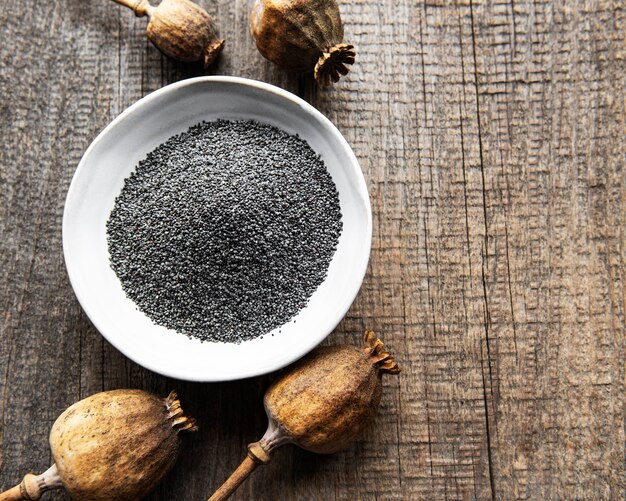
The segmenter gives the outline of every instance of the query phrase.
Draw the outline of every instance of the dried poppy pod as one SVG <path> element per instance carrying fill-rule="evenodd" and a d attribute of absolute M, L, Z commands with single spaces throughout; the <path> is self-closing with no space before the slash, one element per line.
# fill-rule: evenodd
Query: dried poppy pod
<path fill-rule="evenodd" d="M 175 391 L 163 399 L 142 390 L 115 390 L 95 394 L 72 405 L 62 413 L 53 425 L 50 435 L 50 442 L 54 463 L 47 471 L 40 475 L 27 474 L 19 485 L 0 495 L 0 501 L 37 500 L 48 490 L 65 487 L 74 500 L 82 501 L 138 500 L 148 494 L 172 468 L 177 458 L 180 446 L 179 432 L 185 430 L 196 431 L 195 421 L 184 415 Z"/>
<path fill-rule="evenodd" d="M 265 58 L 288 70 L 300 72 L 313 71 L 316 81 L 322 85 L 327 85 L 331 81 L 336 82 L 349 71 L 348 66 L 355 62 L 355 53 L 353 45 L 343 43 L 344 30 L 336 0 L 256 0 L 251 15 L 251 29 L 258 49 Z"/>
<path fill-rule="evenodd" d="M 287 444 L 293 444 L 315 453 L 334 453 L 350 446 L 373 420 L 381 398 L 383 373 L 397 374 L 401 371 L 393 358 L 373 332 L 367 331 L 365 335 L 365 346 L 361 349 L 350 346 L 335 346 L 318 348 L 286 371 L 265 393 L 264 403 L 269 422 L 267 431 L 261 440 L 249 445 L 247 457 L 230 477 L 208 501 L 220 501 L 228 498 L 258 465 L 268 463 L 275 448 Z"/>
<path fill-rule="evenodd" d="M 202 8 L 189 0 L 164 0 L 156 7 L 151 6 L 147 0 L 113 0 L 116 2 L 126 6 L 133 10 L 138 17 L 149 16 L 150 20 L 147 29 L 147 36 L 159 50 L 168 56 L 183 62 L 194 62 L 202 59 L 205 69 L 214 61 L 221 51 L 224 45 L 224 40 L 219 38 L 211 16 Z"/>

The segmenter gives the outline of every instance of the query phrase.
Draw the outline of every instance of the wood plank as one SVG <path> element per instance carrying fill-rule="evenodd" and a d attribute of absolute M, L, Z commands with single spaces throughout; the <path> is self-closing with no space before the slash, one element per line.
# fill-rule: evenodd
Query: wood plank
<path fill-rule="evenodd" d="M 3 197 L 0 217 L 3 279 L 0 288 L 3 321 L 1 338 L 2 396 L 2 483 L 12 482 L 31 469 L 40 470 L 51 463 L 47 437 L 51 424 L 68 403 L 80 397 L 82 363 L 80 345 L 87 324 L 67 282 L 61 247 L 61 219 L 66 190 L 78 160 L 96 131 L 111 119 L 108 109 L 111 99 L 108 87 L 116 76 L 111 70 L 108 48 L 97 43 L 109 30 L 106 21 L 98 20 L 103 9 L 96 6 L 87 17 L 79 5 L 56 3 L 41 5 L 30 0 L 2 6 L 2 70 L 0 81 L 3 111 L 1 156 Z"/>
<path fill-rule="evenodd" d="M 581 2 L 575 6 L 565 2 L 496 2 L 476 5 L 471 11 L 476 52 L 477 91 L 479 98 L 488 232 L 485 282 L 489 304 L 489 336 L 497 353 L 492 359 L 493 376 L 489 402 L 495 481 L 498 494 L 506 497 L 558 499 L 616 499 L 623 496 L 624 439 L 623 416 L 624 347 L 624 289 L 623 285 L 624 245 L 624 64 L 618 52 L 623 51 L 624 13 L 612 2 Z"/>
<path fill-rule="evenodd" d="M 336 123 L 360 159 L 370 190 L 375 221 L 372 257 L 363 288 L 351 310 L 327 342 L 356 342 L 365 326 L 379 330 L 404 369 L 400 377 L 385 379 L 385 393 L 376 425 L 353 449 L 331 456 L 317 456 L 288 447 L 281 450 L 240 489 L 234 499 L 364 499 L 504 499 L 571 498 L 619 499 L 624 497 L 624 289 L 626 193 L 624 174 L 624 13 L 616 1 L 473 1 L 356 0 L 340 2 L 348 40 L 358 47 L 357 65 L 339 85 L 327 90 L 316 89 L 310 77 L 289 76 L 266 61 L 256 51 L 247 26 L 251 0 L 199 2 L 214 15 L 227 44 L 223 57 L 208 72 L 266 80 L 305 97 Z M 61 250 L 61 219 L 66 190 L 85 147 L 110 120 L 140 97 L 173 81 L 205 73 L 199 65 L 181 65 L 166 59 L 144 38 L 145 21 L 111 2 L 7 0 L 0 11 L 0 104 L 1 110 L 0 189 L 0 301 L 3 318 L 0 336 L 0 486 L 15 483 L 27 471 L 44 469 L 51 460 L 46 437 L 56 416 L 73 401 L 103 389 L 137 387 L 163 394 L 177 387 L 187 408 L 203 424 L 200 434 L 185 439 L 185 449 L 175 470 L 149 499 L 204 499 L 240 461 L 248 442 L 258 439 L 266 426 L 260 398 L 271 377 L 209 386 L 162 378 L 127 360 L 99 336 L 78 305 L 66 277 Z M 70 499 L 59 491 L 46 499 Z"/>

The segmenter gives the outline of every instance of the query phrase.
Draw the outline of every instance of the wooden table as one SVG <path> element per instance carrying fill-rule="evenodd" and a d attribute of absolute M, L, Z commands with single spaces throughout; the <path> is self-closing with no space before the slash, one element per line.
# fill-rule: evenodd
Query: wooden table
<path fill-rule="evenodd" d="M 248 77 L 274 83 L 309 100 L 338 126 L 358 156 L 370 190 L 374 219 L 372 259 L 360 295 L 328 342 L 358 343 L 364 327 L 378 330 L 404 370 L 399 378 L 386 378 L 382 406 L 375 426 L 354 448 L 326 458 L 285 447 L 241 488 L 236 498 L 261 500 L 358 499 L 624 499 L 624 430 L 626 237 L 625 124 L 625 12 L 618 0 L 542 1 L 342 0 L 347 39 L 358 48 L 357 62 L 350 74 L 331 90 L 317 90 L 309 77 L 287 75 L 261 58 L 247 29 L 251 0 L 203 0 L 227 42 L 222 58 L 207 73 Z M 0 303 L 1 485 L 14 484 L 29 470 L 43 471 L 51 462 L 47 438 L 51 423 L 69 404 L 94 392 L 119 387 L 143 388 L 162 394 L 177 387 L 188 410 L 199 418 L 203 431 L 188 440 L 177 467 L 150 500 L 203 500 L 238 463 L 248 442 L 258 439 L 266 427 L 261 399 L 268 377 L 223 384 L 194 384 L 163 378 L 134 364 L 105 342 L 83 313 L 68 282 L 62 257 L 61 222 L 66 191 L 81 155 L 100 130 L 131 103 L 165 84 L 204 73 L 198 65 L 182 66 L 166 59 L 144 38 L 145 22 L 108 0 L 3 0 L 0 10 L 0 102 L 1 106 L 0 195 Z M 45 499 L 67 499 L 59 491 Z"/>

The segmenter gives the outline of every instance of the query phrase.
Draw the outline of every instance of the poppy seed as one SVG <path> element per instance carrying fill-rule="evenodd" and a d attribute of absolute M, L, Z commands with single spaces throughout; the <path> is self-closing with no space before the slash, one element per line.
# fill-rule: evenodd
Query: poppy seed
<path fill-rule="evenodd" d="M 111 266 L 119 278 L 126 295 L 154 322 L 184 334 L 208 341 L 239 342 L 259 337 L 288 322 L 300 311 L 325 278 L 342 230 L 342 220 L 337 189 L 322 160 L 303 139 L 272 126 L 250 121 L 203 122 L 169 139 L 149 153 L 126 180 L 107 222 L 107 235 Z"/>

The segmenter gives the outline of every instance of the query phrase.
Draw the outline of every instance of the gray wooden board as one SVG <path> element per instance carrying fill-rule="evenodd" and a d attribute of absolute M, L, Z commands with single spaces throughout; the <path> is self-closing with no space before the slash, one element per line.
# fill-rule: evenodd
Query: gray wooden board
<path fill-rule="evenodd" d="M 327 342 L 358 343 L 364 327 L 379 331 L 404 370 L 399 378 L 386 378 L 382 405 L 374 427 L 349 451 L 324 457 L 285 447 L 239 490 L 236 499 L 624 499 L 624 371 L 626 223 L 625 140 L 625 13 L 619 0 L 544 1 L 342 0 L 346 38 L 358 48 L 357 64 L 342 82 L 330 90 L 317 90 L 309 77 L 289 76 L 261 58 L 248 31 L 249 0 L 200 1 L 214 15 L 227 44 L 221 60 L 207 72 L 260 79 L 280 86 L 309 100 L 338 126 L 359 157 L 370 191 L 374 220 L 373 248 L 367 275 L 355 304 Z M 61 248 L 61 220 L 66 190 L 83 151 L 101 129 L 132 102 L 168 83 L 204 73 L 198 65 L 183 66 L 166 59 L 144 38 L 145 21 L 109 0 L 3 0 L 0 6 L 0 263 L 1 485 L 9 487 L 29 471 L 43 471 L 51 462 L 47 438 L 51 424 L 69 404 L 94 392 L 127 386 L 164 394 L 178 388 L 187 409 L 203 425 L 199 434 L 188 438 L 176 468 L 150 500 L 204 500 L 242 459 L 247 443 L 260 438 L 266 426 L 261 399 L 270 377 L 223 384 L 193 384 L 160 377 L 130 362 L 100 337 L 77 303 L 66 276 Z M 67 499 L 60 490 L 45 499 Z"/>

